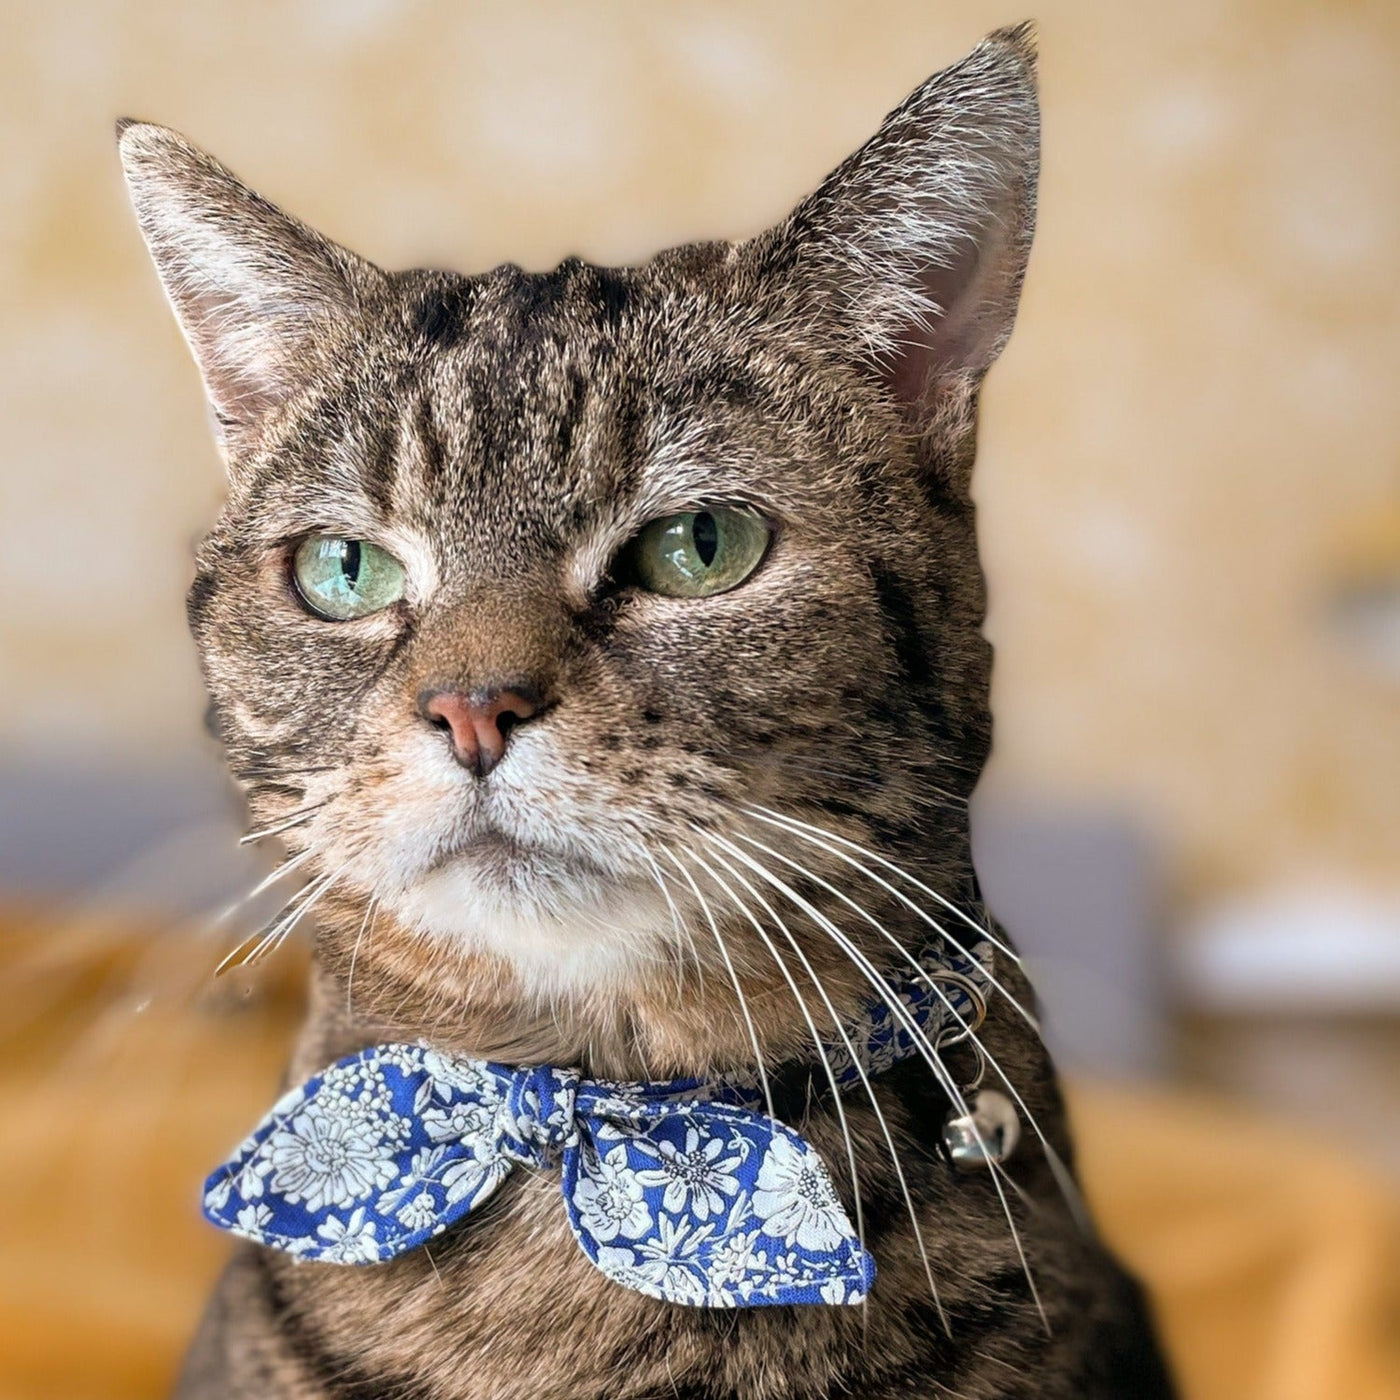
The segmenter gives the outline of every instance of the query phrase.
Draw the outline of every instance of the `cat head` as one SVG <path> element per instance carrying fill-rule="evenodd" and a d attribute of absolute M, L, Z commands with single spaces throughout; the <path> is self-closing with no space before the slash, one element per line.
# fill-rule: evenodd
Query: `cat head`
<path fill-rule="evenodd" d="M 785 906 L 804 939 L 817 935 L 747 860 L 767 849 L 818 875 L 841 871 L 837 856 L 791 820 L 890 854 L 904 849 L 945 882 L 967 874 L 965 802 L 988 749 L 988 652 L 969 491 L 978 385 L 1010 333 L 1032 233 L 1039 129 L 1029 34 L 1004 30 L 919 88 L 783 223 L 745 242 L 688 245 L 624 270 L 569 260 L 550 272 L 384 272 L 275 208 L 171 130 L 124 123 L 119 148 L 141 229 L 207 389 L 228 474 L 227 506 L 200 548 L 188 605 L 218 732 L 260 826 L 288 824 L 284 838 L 342 911 L 377 909 L 430 967 L 434 953 L 487 959 L 545 997 L 638 986 L 690 959 L 717 965 L 710 929 L 727 932 L 741 975 L 769 963 L 748 913 Z"/>

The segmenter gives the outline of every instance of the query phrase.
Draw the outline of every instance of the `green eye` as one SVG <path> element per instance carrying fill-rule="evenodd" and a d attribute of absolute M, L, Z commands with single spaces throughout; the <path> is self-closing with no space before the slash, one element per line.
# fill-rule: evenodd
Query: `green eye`
<path fill-rule="evenodd" d="M 751 575 L 764 557 L 770 538 L 770 528 L 755 514 L 742 510 L 719 507 L 667 516 L 646 524 L 630 546 L 630 564 L 637 583 L 651 592 L 671 597 L 695 598 L 717 594 L 736 587 Z"/>
<path fill-rule="evenodd" d="M 374 544 L 330 535 L 311 535 L 298 546 L 293 561 L 293 576 L 299 595 L 311 611 L 324 618 L 337 621 L 358 619 L 379 611 L 400 600 L 405 594 L 405 571 L 398 560 Z"/>

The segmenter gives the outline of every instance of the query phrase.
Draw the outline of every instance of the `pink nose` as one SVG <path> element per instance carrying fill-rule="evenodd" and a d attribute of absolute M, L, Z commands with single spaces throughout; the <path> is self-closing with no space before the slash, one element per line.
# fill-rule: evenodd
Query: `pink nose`
<path fill-rule="evenodd" d="M 503 759 L 511 729 L 537 714 L 542 706 L 532 689 L 526 685 L 508 688 L 489 688 L 468 692 L 445 689 L 426 692 L 419 699 L 420 711 L 434 726 L 449 733 L 454 756 L 461 765 L 483 777 Z"/>

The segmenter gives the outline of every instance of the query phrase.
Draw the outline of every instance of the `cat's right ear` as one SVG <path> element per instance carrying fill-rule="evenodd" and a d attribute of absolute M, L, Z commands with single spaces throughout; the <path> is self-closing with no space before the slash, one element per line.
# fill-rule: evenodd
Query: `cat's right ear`
<path fill-rule="evenodd" d="M 168 299 L 202 375 L 226 459 L 257 435 L 268 416 L 306 384 L 308 371 L 337 331 L 355 318 L 358 304 L 384 276 L 372 265 L 327 240 L 248 189 L 223 166 L 170 129 L 124 119 L 117 127 L 119 152 L 137 219 Z"/>
<path fill-rule="evenodd" d="M 969 414 L 978 384 L 1010 335 L 1032 236 L 1039 153 L 1039 126 L 1033 33 L 1027 24 L 991 34 L 963 60 L 929 79 L 887 118 L 877 133 L 777 227 L 749 243 L 743 253 L 760 278 L 771 314 L 842 346 L 875 376 L 917 429 L 946 418 L 950 408 Z"/>

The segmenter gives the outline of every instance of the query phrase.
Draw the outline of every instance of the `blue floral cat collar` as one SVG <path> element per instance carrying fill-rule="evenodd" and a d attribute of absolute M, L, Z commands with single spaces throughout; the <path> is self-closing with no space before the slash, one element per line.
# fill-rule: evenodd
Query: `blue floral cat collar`
<path fill-rule="evenodd" d="M 484 1203 L 519 1166 L 560 1170 L 564 1208 L 578 1245 L 599 1270 L 620 1285 L 674 1303 L 719 1308 L 865 1301 L 876 1267 L 847 1216 L 820 1155 L 800 1134 L 762 1110 L 764 1094 L 748 1080 L 625 1083 L 584 1078 L 575 1068 L 513 1067 L 446 1054 L 422 1044 L 380 1044 L 344 1058 L 284 1096 L 228 1162 L 211 1173 L 205 1186 L 204 1214 L 219 1227 L 304 1260 L 373 1265 L 425 1244 Z M 833 1044 L 823 1046 L 834 1088 L 856 1087 L 902 1060 L 966 1038 L 985 1012 L 992 946 L 983 939 L 964 956 L 929 950 Z M 958 1120 L 985 1147 L 967 1109 Z"/>

